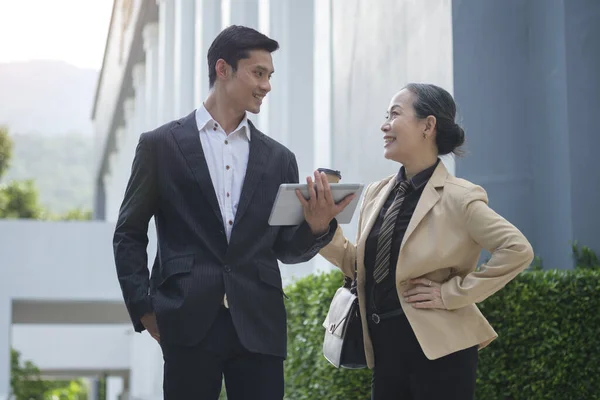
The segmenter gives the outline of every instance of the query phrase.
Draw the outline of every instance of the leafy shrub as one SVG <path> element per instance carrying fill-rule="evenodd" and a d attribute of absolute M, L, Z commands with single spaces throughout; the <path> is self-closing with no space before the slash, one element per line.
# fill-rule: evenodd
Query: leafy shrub
<path fill-rule="evenodd" d="M 477 381 L 477 399 L 484 400 L 591 400 L 600 398 L 600 270 L 586 269 L 569 270 L 529 271 L 521 274 L 503 289 L 478 306 L 499 334 L 499 338 L 480 353 Z M 288 358 L 286 362 L 286 399 L 295 400 L 327 399 L 332 400 L 364 400 L 370 398 L 371 374 L 369 370 L 337 370 L 322 357 L 322 344 L 324 330 L 321 326 L 335 291 L 343 282 L 342 273 L 335 271 L 330 273 L 306 277 L 287 287 L 286 292 L 290 298 L 287 302 L 288 318 Z"/>

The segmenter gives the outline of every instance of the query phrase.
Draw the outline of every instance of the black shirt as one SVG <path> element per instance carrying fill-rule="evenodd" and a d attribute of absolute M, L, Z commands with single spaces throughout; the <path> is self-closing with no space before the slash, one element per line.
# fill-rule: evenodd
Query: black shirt
<path fill-rule="evenodd" d="M 411 185 L 401 206 L 396 222 L 392 239 L 390 265 L 390 272 L 381 283 L 376 284 L 373 277 L 379 232 L 386 212 L 393 202 L 397 190 L 392 190 L 381 210 L 366 240 L 365 255 L 366 281 L 367 311 L 371 312 L 384 313 L 401 308 L 398 297 L 395 280 L 396 268 L 401 244 L 405 233 L 425 186 L 431 177 L 440 160 L 438 160 L 434 165 L 416 174 L 410 181 Z M 395 178 L 398 183 L 406 179 L 404 166 Z"/>

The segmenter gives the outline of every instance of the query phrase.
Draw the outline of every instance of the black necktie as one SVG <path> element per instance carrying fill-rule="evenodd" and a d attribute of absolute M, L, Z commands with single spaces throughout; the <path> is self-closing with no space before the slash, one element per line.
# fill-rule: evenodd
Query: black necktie
<path fill-rule="evenodd" d="M 410 180 L 404 180 L 398 185 L 393 203 L 386 212 L 379 233 L 377 244 L 376 258 L 374 272 L 374 278 L 377 283 L 381 283 L 387 276 L 390 270 L 391 248 L 394 229 L 399 212 L 410 186 Z"/>

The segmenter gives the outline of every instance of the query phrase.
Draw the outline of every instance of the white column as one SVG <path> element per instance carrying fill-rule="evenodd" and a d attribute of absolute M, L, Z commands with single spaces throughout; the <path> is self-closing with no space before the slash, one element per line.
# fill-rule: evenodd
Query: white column
<path fill-rule="evenodd" d="M 11 343 L 10 336 L 12 319 L 11 314 L 11 300 L 6 294 L 6 290 L 2 288 L 2 294 L 0 298 L 0 400 L 7 400 L 10 389 L 10 371 L 11 349 Z"/>
<path fill-rule="evenodd" d="M 110 223 L 114 223 L 115 221 L 113 207 L 113 197 L 112 180 L 111 171 L 107 168 L 102 177 L 102 181 L 104 188 L 104 221 Z"/>
<path fill-rule="evenodd" d="M 175 0 L 175 20 L 174 51 L 174 92 L 175 90 L 174 112 L 175 118 L 179 118 L 191 112 L 194 107 L 194 70 L 195 8 L 195 4 L 194 0 Z"/>
<path fill-rule="evenodd" d="M 120 185 L 118 173 L 119 163 L 118 151 L 113 151 L 108 158 L 108 164 L 107 173 L 105 176 L 106 210 L 106 221 L 111 222 L 116 222 L 118 218 L 118 214 L 122 198 L 122 194 L 120 191 Z M 125 131 L 124 127 L 118 127 L 116 133 L 115 132 L 117 138 L 121 137 L 125 135 Z"/>
<path fill-rule="evenodd" d="M 313 136 L 314 113 L 313 109 L 314 95 L 313 64 L 314 56 L 314 9 L 312 1 L 280 0 L 271 0 L 267 3 L 270 11 L 268 35 L 280 43 L 280 49 L 273 53 L 275 73 L 271 81 L 273 90 L 268 96 L 268 129 L 265 133 L 283 143 L 295 153 L 299 168 L 300 182 L 305 182 L 306 175 L 311 175 L 315 167 Z M 306 275 L 314 271 L 316 263 L 314 259 L 307 263 L 289 268 L 281 268 L 282 278 L 287 282 L 292 278 Z"/>
<path fill-rule="evenodd" d="M 127 131 L 122 125 L 115 130 L 115 149 L 109 156 L 109 164 L 108 169 L 111 179 L 110 178 L 111 185 L 107 189 L 109 194 L 108 199 L 106 220 L 110 222 L 115 222 L 118 218 L 118 212 L 120 204 L 120 196 L 124 191 L 121 190 L 122 186 L 122 180 L 120 172 L 123 166 L 122 161 L 122 152 L 123 144 L 126 140 Z"/>
<path fill-rule="evenodd" d="M 123 387 L 119 400 L 135 400 L 131 397 L 130 392 L 130 374 L 127 374 L 123 380 Z"/>
<path fill-rule="evenodd" d="M 123 391 L 123 378 L 116 376 L 109 376 L 106 380 L 106 400 L 119 400 L 119 396 Z"/>
<path fill-rule="evenodd" d="M 123 104 L 124 114 L 124 120 L 125 124 L 120 143 L 118 143 L 118 152 L 122 153 L 124 149 L 126 153 L 129 150 L 128 147 L 130 136 L 135 134 L 135 97 L 130 97 L 125 99 Z"/>
<path fill-rule="evenodd" d="M 123 194 L 128 181 L 135 152 L 139 139 L 140 134 L 146 129 L 145 123 L 146 91 L 146 65 L 143 63 L 139 63 L 133 66 L 132 73 L 132 78 L 134 90 L 134 110 L 131 125 L 128 124 L 128 130 L 127 139 L 122 151 L 126 154 L 125 161 L 122 172 L 124 180 L 123 189 Z"/>
<path fill-rule="evenodd" d="M 267 96 L 268 109 L 264 116 L 261 116 L 263 120 L 260 126 L 264 126 L 265 133 L 287 146 L 290 145 L 289 131 L 286 123 L 289 119 L 288 114 L 289 110 L 288 103 L 290 96 L 289 78 L 290 74 L 289 58 L 288 54 L 290 50 L 286 48 L 288 42 L 286 26 L 288 18 L 288 0 L 284 0 L 272 1 L 268 0 L 264 6 L 268 7 L 269 11 L 268 25 L 268 33 L 270 37 L 278 41 L 281 48 L 272 54 L 275 72 L 271 80 L 272 90 Z M 264 124 L 264 118 L 267 118 L 267 124 Z M 305 119 L 304 124 L 309 123 Z M 299 182 L 302 182 L 302 174 Z"/>
<path fill-rule="evenodd" d="M 141 335 L 136 333 L 132 334 L 131 349 L 131 365 L 136 366 L 131 370 L 129 391 L 131 399 L 140 399 L 155 400 L 162 399 L 163 370 L 162 353 L 159 345 L 150 336 L 147 332 L 143 332 Z"/>
<path fill-rule="evenodd" d="M 270 36 L 270 11 L 271 13 L 270 4 L 271 0 L 259 0 L 258 5 L 259 18 L 258 25 L 258 30 L 265 35 Z M 261 107 L 261 110 L 257 117 L 252 119 L 253 123 L 256 119 L 257 127 L 263 132 L 270 133 L 269 125 L 270 117 L 269 118 L 270 110 L 270 94 L 265 99 Z"/>
<path fill-rule="evenodd" d="M 331 0 L 314 0 L 314 60 L 313 67 L 314 81 L 313 104 L 314 119 L 313 138 L 315 167 L 323 167 L 336 169 L 332 162 L 331 142 L 332 138 L 331 108 L 332 102 L 332 75 L 331 62 L 332 52 L 331 19 Z"/>
<path fill-rule="evenodd" d="M 221 30 L 221 7 L 220 0 L 196 0 L 195 9 L 195 27 L 194 56 L 195 60 L 194 65 L 194 104 L 197 108 L 209 93 L 209 83 L 207 57 L 208 50 L 211 44 Z"/>
<path fill-rule="evenodd" d="M 158 51 L 158 124 L 161 125 L 174 118 L 174 62 L 175 4 L 173 0 L 156 0 L 159 7 Z"/>
<path fill-rule="evenodd" d="M 122 137 L 117 152 L 117 167 L 111 172 L 114 177 L 115 187 L 115 206 L 117 211 L 114 215 L 118 215 L 118 210 L 120 207 L 129 177 L 131 169 L 136 143 L 134 139 L 136 137 L 135 100 L 134 96 L 124 100 L 124 114 L 125 124 L 121 132 Z"/>
<path fill-rule="evenodd" d="M 143 32 L 143 38 L 146 62 L 145 63 L 145 104 L 144 108 L 145 112 L 143 125 L 140 126 L 141 130 L 149 130 L 155 128 L 158 124 L 158 120 L 157 116 L 158 110 L 157 102 L 158 90 L 158 23 L 152 23 L 145 26 Z"/>
<path fill-rule="evenodd" d="M 98 386 L 99 379 L 96 377 L 89 379 L 89 388 L 87 398 L 88 396 L 88 400 L 98 400 L 99 395 Z"/>
<path fill-rule="evenodd" d="M 259 26 L 259 0 L 222 0 L 222 27 L 224 28 L 230 25 L 241 25 L 253 28 L 258 30 Z"/>
<path fill-rule="evenodd" d="M 298 161 L 301 183 L 316 167 L 313 157 L 314 148 L 312 131 L 314 118 L 313 70 L 314 66 L 314 9 L 312 1 L 300 2 L 293 0 L 270 0 L 270 36 L 280 43 L 280 49 L 273 53 L 275 73 L 272 79 L 272 91 L 269 95 L 269 135 L 283 142 L 295 153 Z M 298 118 L 302 119 L 303 123 L 298 123 Z"/>
<path fill-rule="evenodd" d="M 109 168 L 107 169 L 102 177 L 102 181 L 104 186 L 105 198 L 105 216 L 104 220 L 108 222 L 114 222 L 113 214 L 112 209 L 112 179 L 111 172 Z"/>
<path fill-rule="evenodd" d="M 145 63 L 137 63 L 132 70 L 132 77 L 135 96 L 135 116 L 134 135 L 136 140 L 145 128 L 143 124 L 144 124 L 146 101 L 146 67 Z"/>
<path fill-rule="evenodd" d="M 314 58 L 313 67 L 314 81 L 313 104 L 314 119 L 313 140 L 314 168 L 322 167 L 336 169 L 332 159 L 332 130 L 331 110 L 332 102 L 332 42 L 331 27 L 332 29 L 331 0 L 314 0 Z M 335 267 L 322 257 L 314 257 L 314 264 L 315 272 L 331 270 Z"/>

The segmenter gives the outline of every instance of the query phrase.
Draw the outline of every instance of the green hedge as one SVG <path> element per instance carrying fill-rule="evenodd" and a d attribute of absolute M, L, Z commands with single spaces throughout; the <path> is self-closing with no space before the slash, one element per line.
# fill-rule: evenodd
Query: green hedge
<path fill-rule="evenodd" d="M 499 292 L 478 306 L 499 334 L 499 338 L 480 353 L 477 383 L 477 400 L 583 400 L 600 399 L 600 270 L 580 270 L 558 271 L 525 271 Z M 286 292 L 290 298 L 287 302 L 289 339 L 286 367 L 286 399 L 295 400 L 363 400 L 370 399 L 370 370 L 337 370 L 322 357 L 322 343 L 324 330 L 321 326 L 333 295 L 342 282 L 342 274 L 336 271 L 326 274 L 309 276 L 287 287 Z"/>

